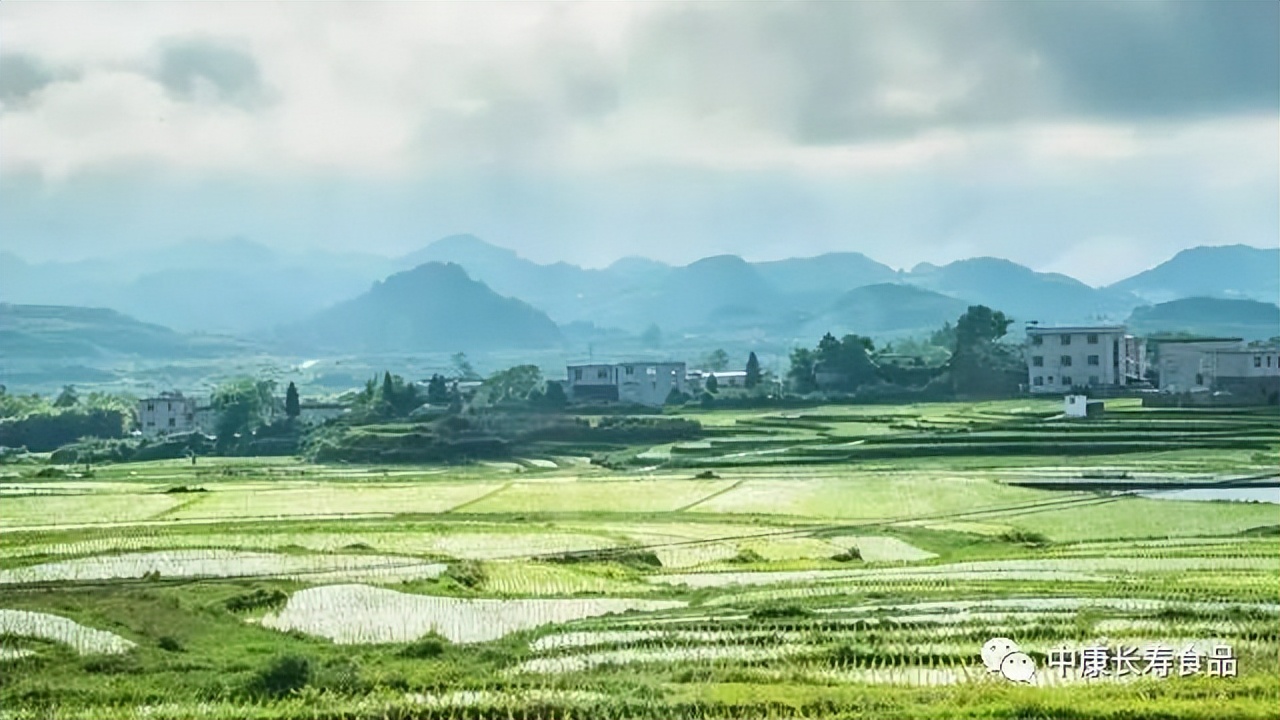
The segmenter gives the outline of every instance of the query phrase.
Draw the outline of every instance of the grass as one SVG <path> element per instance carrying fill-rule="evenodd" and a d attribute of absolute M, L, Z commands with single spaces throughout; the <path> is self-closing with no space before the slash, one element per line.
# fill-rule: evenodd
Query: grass
<path fill-rule="evenodd" d="M 1280 698 L 1275 558 L 1280 551 L 1276 505 L 1141 499 L 1016 487 L 1008 482 L 1117 474 L 1179 481 L 1274 471 L 1276 415 L 1148 411 L 1129 401 L 1109 401 L 1106 421 L 1088 427 L 1051 420 L 1057 401 L 1017 401 L 688 413 L 713 429 L 703 443 L 631 448 L 636 470 L 611 470 L 578 462 L 517 462 L 508 466 L 362 467 L 307 465 L 291 459 L 201 459 L 96 467 L 92 479 L 7 478 L 0 513 L 0 574 L 56 562 L 109 569 L 101 554 L 204 550 L 267 552 L 293 563 L 367 561 L 386 554 L 449 567 L 441 576 L 369 587 L 336 576 L 156 578 L 5 587 L 0 610 L 43 613 L 135 644 L 116 656 L 82 656 L 55 640 L 0 631 L 0 719 L 48 717 L 375 718 L 697 718 L 796 717 L 1168 718 L 1271 717 Z M 975 660 L 980 644 L 994 635 L 1012 636 L 1036 655 L 1059 643 L 1227 640 L 1238 651 L 1241 677 L 1019 686 L 990 680 Z M 955 454 L 848 459 L 859 447 L 957 447 Z M 1015 444 L 1075 444 L 1090 454 L 1000 453 Z M 1270 449 L 1191 446 L 1207 437 L 1262 437 Z M 1125 441 L 1164 441 L 1172 450 L 1109 453 L 1110 433 Z M 642 611 L 600 616 L 634 601 L 662 601 Z M 695 579 L 693 588 L 658 581 L 675 574 Z M 732 573 L 762 585 L 722 586 Z M 205 493 L 164 493 L 179 485 L 206 488 Z M 558 459 L 591 454 L 565 446 Z"/>

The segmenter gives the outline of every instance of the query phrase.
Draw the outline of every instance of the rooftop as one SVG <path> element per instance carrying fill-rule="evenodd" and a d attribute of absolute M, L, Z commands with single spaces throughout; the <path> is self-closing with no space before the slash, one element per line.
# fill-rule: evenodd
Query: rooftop
<path fill-rule="evenodd" d="M 1124 333 L 1128 328 L 1124 325 L 1066 325 L 1062 326 L 1042 325 L 1026 325 L 1027 334 L 1038 333 Z"/>

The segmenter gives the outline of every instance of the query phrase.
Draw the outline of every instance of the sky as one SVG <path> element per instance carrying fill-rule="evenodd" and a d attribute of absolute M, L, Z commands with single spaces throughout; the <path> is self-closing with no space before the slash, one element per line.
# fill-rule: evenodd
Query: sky
<path fill-rule="evenodd" d="M 453 233 L 471 233 L 540 262 L 567 261 L 595 267 L 636 254 L 678 264 L 725 252 L 756 260 L 855 250 L 896 267 L 992 255 L 1104 285 L 1194 246 L 1242 243 L 1268 248 L 1280 245 L 1280 4 L 1270 0 L 1082 2 L 807 2 L 0 3 L 0 249 L 31 260 L 73 259 L 160 247 L 191 239 L 245 237 L 291 253 L 315 250 L 404 254 Z"/>

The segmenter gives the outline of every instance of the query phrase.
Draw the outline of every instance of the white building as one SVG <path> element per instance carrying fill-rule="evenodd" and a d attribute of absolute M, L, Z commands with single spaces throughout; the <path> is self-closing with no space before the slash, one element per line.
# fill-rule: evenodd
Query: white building
<path fill-rule="evenodd" d="M 144 436 L 153 437 L 170 434 L 189 432 L 196 429 L 196 401 L 192 398 L 187 398 L 177 392 L 162 392 L 158 396 L 140 399 L 138 403 L 138 417 L 140 430 Z"/>
<path fill-rule="evenodd" d="M 1122 387 L 1143 382 L 1145 369 L 1145 346 L 1122 326 L 1107 326 L 1027 327 L 1026 357 L 1030 391 L 1034 394 L 1066 394 L 1074 387 Z"/>
<path fill-rule="evenodd" d="M 565 391 L 572 402 L 611 401 L 634 403 L 652 406 L 662 406 L 673 389 L 687 393 L 686 366 L 684 362 L 629 362 L 614 364 L 568 365 Z"/>
<path fill-rule="evenodd" d="M 747 372 L 743 371 L 713 371 L 691 370 L 686 375 L 686 382 L 690 392 L 700 392 L 704 390 L 709 377 L 716 377 L 716 388 L 745 388 Z"/>
<path fill-rule="evenodd" d="M 1161 391 L 1177 393 L 1211 390 L 1229 393 L 1251 401 L 1274 402 L 1272 398 L 1280 389 L 1280 345 L 1250 347 L 1238 338 L 1211 338 L 1159 341 L 1156 367 L 1159 373 L 1159 386 Z"/>

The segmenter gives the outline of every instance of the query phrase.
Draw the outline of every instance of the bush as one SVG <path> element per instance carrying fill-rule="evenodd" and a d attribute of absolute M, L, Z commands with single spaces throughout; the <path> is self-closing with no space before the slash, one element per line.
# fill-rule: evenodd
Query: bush
<path fill-rule="evenodd" d="M 63 478 L 67 477 L 67 473 L 59 467 L 46 467 L 41 469 L 34 474 L 34 477 L 39 478 Z"/>
<path fill-rule="evenodd" d="M 180 642 L 171 636 L 166 635 L 159 638 L 157 643 L 159 648 L 167 652 L 182 652 L 184 649 Z"/>
<path fill-rule="evenodd" d="M 278 589 L 267 590 L 262 588 L 255 588 L 254 590 L 231 597 L 224 601 L 225 608 L 232 612 L 240 612 L 262 608 L 277 607 L 284 604 L 288 598 L 286 593 Z"/>
<path fill-rule="evenodd" d="M 797 605 L 767 605 L 752 610 L 749 617 L 752 619 L 775 619 L 809 617 L 813 615 L 812 611 Z"/>
<path fill-rule="evenodd" d="M 861 561 L 862 557 L 859 550 L 856 548 L 852 548 L 832 556 L 831 560 L 838 562 L 852 562 Z"/>
<path fill-rule="evenodd" d="M 474 560 L 465 560 L 449 565 L 442 577 L 448 578 L 462 586 L 471 589 L 478 589 L 486 579 L 486 574 L 481 563 Z"/>
<path fill-rule="evenodd" d="M 1007 530 L 999 536 L 999 539 L 1006 542 L 1036 547 L 1048 545 L 1050 541 L 1047 537 L 1040 533 L 1021 530 L 1019 529 Z"/>
<path fill-rule="evenodd" d="M 727 561 L 734 564 L 752 564 L 766 562 L 765 558 L 757 552 L 748 548 L 744 548 L 739 551 L 737 555 Z"/>
<path fill-rule="evenodd" d="M 428 659 L 437 657 L 445 653 L 449 642 L 444 638 L 434 633 L 418 639 L 405 646 L 397 653 L 400 657 L 416 659 Z"/>
<path fill-rule="evenodd" d="M 254 695 L 274 697 L 281 697 L 295 692 L 305 687 L 310 680 L 312 674 L 310 661 L 305 657 L 297 655 L 283 655 L 272 659 L 267 666 L 256 672 L 249 684 L 249 692 Z"/>

